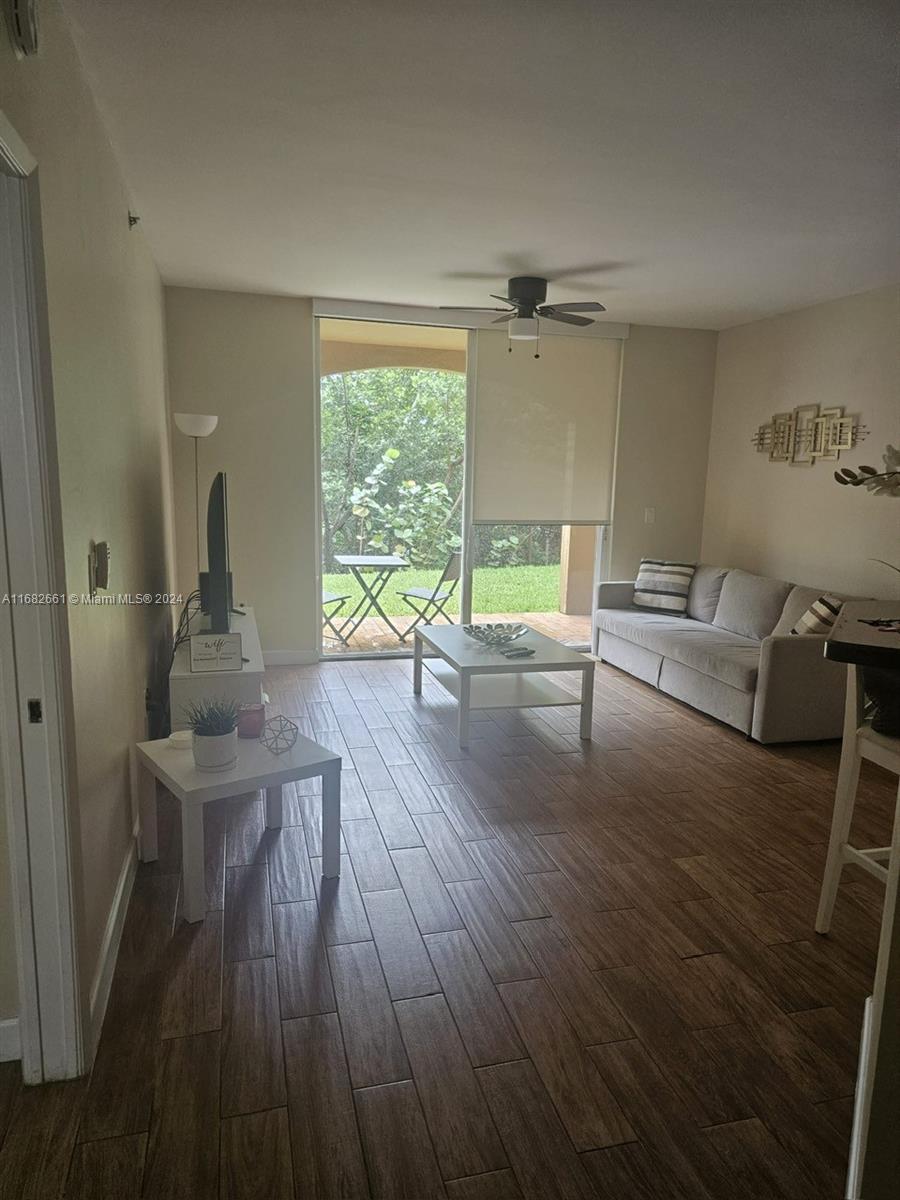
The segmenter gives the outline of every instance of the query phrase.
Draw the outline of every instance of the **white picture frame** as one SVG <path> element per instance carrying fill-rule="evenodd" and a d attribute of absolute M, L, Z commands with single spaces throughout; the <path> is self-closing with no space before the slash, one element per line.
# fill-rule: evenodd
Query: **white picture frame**
<path fill-rule="evenodd" d="M 190 636 L 190 671 L 196 673 L 215 673 L 241 670 L 243 665 L 241 633 L 201 633 Z"/>

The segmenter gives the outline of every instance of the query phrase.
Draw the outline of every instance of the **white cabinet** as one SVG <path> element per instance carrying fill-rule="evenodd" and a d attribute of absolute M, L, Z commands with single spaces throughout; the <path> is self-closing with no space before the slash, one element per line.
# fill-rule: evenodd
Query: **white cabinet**
<path fill-rule="evenodd" d="M 232 698 L 241 703 L 260 703 L 263 699 L 264 663 L 253 609 L 249 607 L 231 616 L 231 632 L 241 633 L 244 663 L 241 671 L 215 672 L 191 672 L 189 643 L 183 643 L 176 652 L 169 679 L 169 692 L 171 723 L 172 731 L 188 728 L 184 715 L 184 706 L 189 703 L 212 698 Z M 203 632 L 207 617 L 198 613 L 192 621 L 192 633 Z"/>

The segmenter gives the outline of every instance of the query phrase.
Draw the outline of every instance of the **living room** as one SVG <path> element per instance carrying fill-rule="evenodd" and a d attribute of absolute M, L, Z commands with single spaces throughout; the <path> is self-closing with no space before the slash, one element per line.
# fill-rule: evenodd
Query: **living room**
<path fill-rule="evenodd" d="M 15 0 L 0 33 L 0 364 L 4 363 L 3 509 L 7 595 L 75 596 L 67 602 L 3 605 L 4 800 L 0 820 L 0 1192 L 25 1196 L 758 1197 L 891 1196 L 897 1175 L 896 910 L 898 868 L 896 682 L 865 678 L 883 731 L 855 783 L 855 725 L 842 746 L 859 673 L 834 627 L 843 604 L 877 600 L 872 637 L 882 657 L 900 613 L 900 249 L 896 213 L 896 14 L 888 4 L 488 4 L 203 5 L 75 0 Z M 461 447 L 439 545 L 408 537 L 392 491 L 361 493 L 375 458 L 347 476 L 355 543 L 323 553 L 322 381 L 359 379 L 375 367 L 456 370 Z M 191 700 L 227 696 L 239 675 L 296 744 L 278 756 L 247 739 L 271 769 L 238 789 L 223 771 L 192 806 L 146 748 L 187 726 L 178 676 Z M 478 540 L 518 564 L 511 529 L 554 536 L 550 600 L 480 606 Z M 195 674 L 178 619 L 186 608 L 196 633 L 242 637 L 234 677 Z M 480 647 L 459 623 L 532 625 L 504 647 Z M 358 649 L 351 637 L 386 620 L 409 636 Z M 409 425 L 374 450 L 398 450 L 397 486 L 408 482 Z M 217 584 L 227 628 L 204 623 Z M 292 776 L 287 765 L 308 742 L 322 750 Z M 329 628 L 322 596 L 349 593 Z M 578 619 L 574 639 L 539 617 Z"/>

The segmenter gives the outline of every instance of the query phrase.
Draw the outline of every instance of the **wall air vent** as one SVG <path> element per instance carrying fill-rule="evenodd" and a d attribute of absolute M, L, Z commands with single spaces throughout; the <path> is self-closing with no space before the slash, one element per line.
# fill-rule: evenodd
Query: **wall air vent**
<path fill-rule="evenodd" d="M 17 58 L 35 55 L 38 51 L 38 33 L 37 0 L 3 0 L 7 26 L 11 43 Z"/>

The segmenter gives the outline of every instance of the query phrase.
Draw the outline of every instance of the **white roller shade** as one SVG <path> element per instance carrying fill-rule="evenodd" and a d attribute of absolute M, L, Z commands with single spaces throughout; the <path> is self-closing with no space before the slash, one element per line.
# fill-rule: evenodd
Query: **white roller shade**
<path fill-rule="evenodd" d="M 533 343 L 516 342 L 510 354 L 506 333 L 478 330 L 476 337 L 473 515 L 476 522 L 510 523 L 517 522 L 601 523 L 610 521 L 621 345 L 621 340 L 594 337 L 542 336 L 538 361 L 533 358 Z"/>

